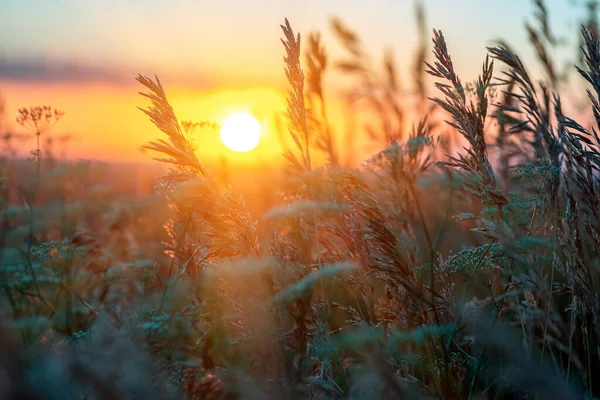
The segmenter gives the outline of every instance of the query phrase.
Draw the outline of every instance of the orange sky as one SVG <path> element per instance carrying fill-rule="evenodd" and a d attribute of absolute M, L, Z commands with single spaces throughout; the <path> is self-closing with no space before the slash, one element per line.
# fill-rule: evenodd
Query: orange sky
<path fill-rule="evenodd" d="M 67 147 L 70 156 L 89 156 L 105 160 L 119 160 L 141 161 L 149 158 L 140 152 L 140 147 L 148 141 L 160 138 L 162 134 L 137 107 L 145 107 L 150 103 L 136 92 L 146 90 L 140 85 L 115 86 L 100 83 L 74 84 L 28 83 L 0 82 L 9 102 L 7 109 L 9 115 L 16 115 L 17 105 L 31 104 L 33 98 L 43 99 L 39 104 L 47 104 L 67 112 L 50 133 L 57 134 L 69 133 L 75 137 Z M 273 152 L 279 143 L 272 129 L 271 114 L 285 110 L 284 93 L 273 88 L 215 89 L 204 91 L 187 90 L 165 85 L 169 99 L 180 121 L 200 121 L 207 120 L 221 122 L 224 117 L 233 112 L 250 112 L 263 123 L 263 136 L 257 149 L 249 154 L 234 153 L 226 149 L 215 132 L 208 132 L 195 138 L 199 154 L 210 157 L 222 155 L 241 160 L 257 159 Z"/>
<path fill-rule="evenodd" d="M 9 121 L 14 121 L 18 107 L 33 105 L 49 105 L 67 111 L 53 132 L 74 134 L 75 139 L 68 147 L 70 157 L 92 157 L 107 160 L 144 161 L 150 157 L 140 152 L 140 145 L 162 135 L 137 108 L 149 104 L 137 91 L 144 89 L 133 80 L 138 72 L 159 75 L 180 121 L 220 120 L 231 112 L 250 111 L 263 123 L 264 135 L 257 149 L 247 154 L 234 153 L 226 149 L 215 133 L 196 138 L 201 157 L 218 158 L 223 155 L 234 161 L 270 164 L 280 159 L 280 146 L 273 128 L 273 113 L 284 111 L 287 86 L 283 71 L 280 23 L 288 16 L 295 30 L 306 34 L 313 29 L 323 32 L 328 53 L 337 59 L 341 52 L 328 27 L 329 17 L 337 15 L 360 34 L 366 47 L 379 63 L 382 50 L 388 47 L 394 48 L 401 76 L 409 75 L 416 39 L 412 0 L 341 1 L 247 0 L 156 2 L 106 0 L 102 2 L 50 2 L 39 0 L 7 0 L 0 3 L 0 36 L 12 38 L 0 44 L 0 92 L 7 101 Z M 509 0 L 495 3 L 476 0 L 426 0 L 428 26 L 443 29 L 458 70 L 464 80 L 474 79 L 491 39 L 502 37 L 520 51 L 527 65 L 533 60 L 522 22 L 533 15 L 530 2 L 523 0 Z M 556 25 L 569 28 L 580 16 L 567 0 L 551 0 L 550 15 Z M 330 95 L 345 83 L 329 74 Z M 330 108 L 334 122 L 342 110 L 334 104 Z"/>

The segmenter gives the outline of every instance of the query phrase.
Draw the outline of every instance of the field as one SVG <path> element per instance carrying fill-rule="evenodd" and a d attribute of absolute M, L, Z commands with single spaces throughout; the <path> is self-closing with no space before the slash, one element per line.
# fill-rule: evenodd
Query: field
<path fill-rule="evenodd" d="M 212 121 L 182 122 L 158 76 L 137 75 L 140 107 L 154 126 L 144 150 L 154 165 L 62 160 L 59 137 L 51 141 L 64 113 L 48 105 L 22 108 L 15 117 L 24 135 L 5 132 L 2 145 L 0 200 L 1 231 L 0 286 L 0 399 L 575 399 L 600 397 L 600 346 L 600 49 L 595 2 L 589 2 L 589 17 L 577 33 L 580 40 L 579 62 L 563 71 L 553 57 L 558 42 L 548 21 L 549 1 L 536 0 L 536 12 L 525 25 L 541 76 L 534 76 L 508 42 L 489 46 L 476 81 L 464 81 L 451 54 L 456 43 L 447 42 L 442 31 L 425 29 L 425 9 L 415 4 L 420 37 L 411 78 L 414 89 L 409 102 L 402 98 L 397 69 L 390 55 L 383 56 L 384 72 L 374 69 L 357 33 L 334 17 L 330 24 L 347 57 L 332 61 L 318 34 L 295 32 L 292 18 L 281 21 L 282 65 L 287 81 L 287 117 L 280 128 L 284 167 L 239 167 L 203 161 L 193 138 L 214 127 Z M 359 127 L 381 150 L 364 160 L 348 149 L 353 137 L 339 135 L 341 122 L 330 116 L 324 80 L 330 72 L 348 77 L 347 105 L 369 110 L 366 125 Z M 29 157 L 16 155 L 26 147 Z"/>

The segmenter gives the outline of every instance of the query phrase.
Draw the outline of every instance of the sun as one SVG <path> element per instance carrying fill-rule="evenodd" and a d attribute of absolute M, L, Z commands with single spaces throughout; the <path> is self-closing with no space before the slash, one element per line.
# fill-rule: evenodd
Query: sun
<path fill-rule="evenodd" d="M 220 129 L 220 135 L 223 142 L 229 149 L 238 152 L 247 152 L 252 150 L 259 144 L 261 133 L 261 124 L 256 118 L 249 114 L 241 113 L 228 116 L 223 122 Z"/>

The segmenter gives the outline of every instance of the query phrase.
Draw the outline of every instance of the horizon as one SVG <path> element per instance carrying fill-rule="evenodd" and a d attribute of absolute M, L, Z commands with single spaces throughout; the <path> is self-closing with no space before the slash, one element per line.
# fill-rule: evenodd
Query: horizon
<path fill-rule="evenodd" d="M 197 136 L 199 152 L 206 159 L 218 160 L 224 157 L 233 163 L 278 165 L 282 148 L 274 128 L 274 115 L 285 111 L 286 84 L 283 66 L 279 26 L 287 15 L 295 31 L 306 38 L 310 32 L 321 32 L 329 58 L 336 61 L 344 54 L 329 28 L 330 19 L 336 16 L 357 33 L 376 64 L 380 64 L 385 49 L 393 49 L 401 80 L 409 80 L 418 38 L 414 14 L 415 1 L 394 2 L 382 0 L 365 9 L 360 1 L 305 2 L 302 7 L 290 0 L 228 1 L 217 4 L 183 1 L 176 4 L 160 1 L 147 8 L 139 1 L 95 3 L 66 2 L 52 5 L 42 1 L 5 1 L 0 8 L 5 20 L 0 27 L 0 35 L 12 38 L 0 46 L 0 94 L 6 102 L 7 130 L 20 131 L 14 120 L 18 108 L 33 105 L 50 105 L 67 113 L 51 132 L 70 134 L 75 139 L 68 145 L 67 158 L 91 158 L 115 162 L 152 160 L 139 148 L 160 135 L 138 108 L 147 106 L 147 100 L 137 93 L 142 88 L 134 79 L 137 73 L 159 76 L 179 121 L 222 121 L 228 114 L 249 111 L 263 124 L 263 135 L 257 149 L 247 153 L 235 153 L 225 148 L 215 132 Z M 497 4 L 461 0 L 452 4 L 438 0 L 424 1 L 428 31 L 434 28 L 443 30 L 462 80 L 474 80 L 492 39 L 500 38 L 513 45 L 527 65 L 537 65 L 532 49 L 527 44 L 524 22 L 532 20 L 532 2 L 513 0 Z M 556 2 L 549 10 L 549 18 L 559 37 L 567 34 L 573 39 L 572 25 L 582 21 L 584 10 L 583 3 L 566 0 Z M 326 76 L 326 89 L 333 123 L 340 122 L 344 114 L 340 97 L 349 80 L 331 69 Z M 362 134 L 354 145 L 361 159 L 381 149 Z M 563 63 L 574 57 L 573 42 L 566 50 L 557 50 Z M 110 24 L 111 30 L 102 29 Z"/>

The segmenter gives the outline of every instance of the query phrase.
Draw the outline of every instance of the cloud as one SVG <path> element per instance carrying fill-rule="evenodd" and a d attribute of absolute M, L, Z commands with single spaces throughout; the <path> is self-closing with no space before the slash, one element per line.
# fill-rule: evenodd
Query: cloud
<path fill-rule="evenodd" d="M 72 61 L 60 61 L 48 60 L 41 58 L 24 58 L 0 56 L 0 79 L 17 81 L 40 82 L 82 82 L 93 81 L 113 83 L 121 83 L 133 80 L 130 73 L 106 66 L 99 66 L 89 65 Z"/>
<path fill-rule="evenodd" d="M 83 84 L 91 82 L 125 85 L 137 85 L 135 78 L 139 73 L 151 77 L 157 74 L 164 86 L 172 85 L 184 87 L 188 89 L 209 90 L 224 86 L 241 88 L 273 85 L 273 80 L 270 75 L 248 72 L 242 69 L 228 68 L 224 74 L 222 68 L 210 68 L 191 64 L 175 63 L 168 65 L 160 63 L 142 63 L 134 67 L 131 63 L 124 67 L 105 63 L 86 63 L 75 60 L 59 60 L 35 56 L 25 56 L 21 57 L 3 54 L 0 49 L 0 80 L 17 82 L 42 83 L 79 83 Z"/>

